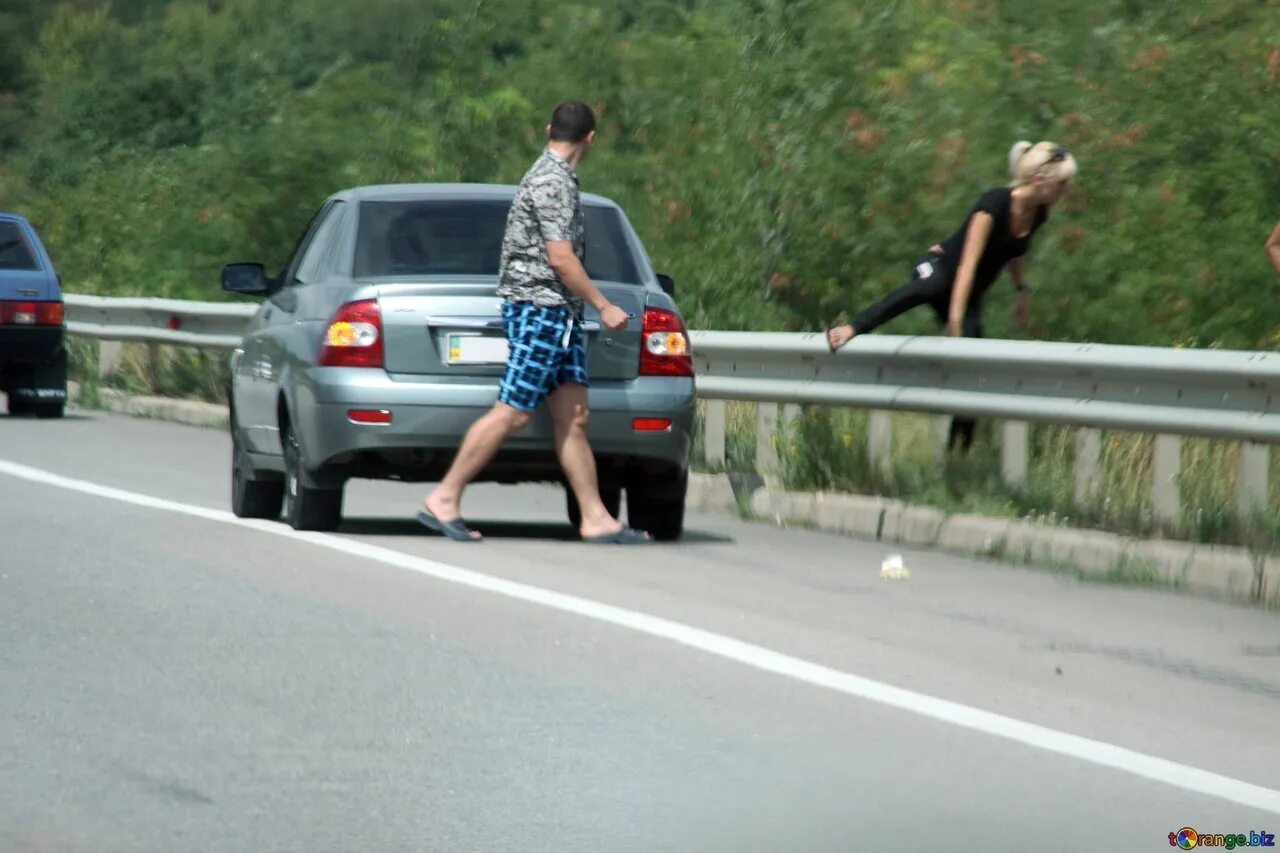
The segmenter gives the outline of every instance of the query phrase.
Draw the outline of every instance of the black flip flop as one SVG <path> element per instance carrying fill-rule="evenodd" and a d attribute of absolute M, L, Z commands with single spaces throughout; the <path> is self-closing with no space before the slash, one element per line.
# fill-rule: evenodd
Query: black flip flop
<path fill-rule="evenodd" d="M 582 542 L 589 544 L 647 545 L 652 543 L 652 539 L 644 532 L 624 526 L 614 533 L 591 537 L 583 537 Z"/>
<path fill-rule="evenodd" d="M 457 541 L 475 542 L 482 541 L 482 538 L 471 536 L 472 531 L 463 523 L 461 518 L 451 520 L 446 522 L 439 519 L 425 509 L 421 509 L 418 514 L 418 520 L 422 525 L 451 539 Z"/>

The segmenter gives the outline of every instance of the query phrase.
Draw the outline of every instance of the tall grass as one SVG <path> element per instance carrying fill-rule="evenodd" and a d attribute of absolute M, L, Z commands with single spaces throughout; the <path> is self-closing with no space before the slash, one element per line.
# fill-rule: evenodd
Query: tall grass
<path fill-rule="evenodd" d="M 105 376 L 99 376 L 99 349 L 97 341 L 71 337 L 69 341 L 69 378 L 81 384 L 81 405 L 96 406 L 100 388 L 111 388 L 127 393 L 194 399 L 225 404 L 229 372 L 226 352 L 195 348 L 132 344 L 124 344 L 119 367 Z"/>
<path fill-rule="evenodd" d="M 885 496 L 936 507 L 945 511 L 1034 518 L 1050 524 L 1106 530 L 1136 536 L 1161 536 L 1205 543 L 1230 544 L 1271 551 L 1280 543 L 1280 513 L 1273 499 L 1265 510 L 1244 516 L 1236 508 L 1239 449 L 1234 442 L 1200 439 L 1184 439 L 1178 484 L 1182 503 L 1180 520 L 1170 524 L 1155 514 L 1151 494 L 1154 436 L 1116 431 L 1103 431 L 1098 478 L 1093 493 L 1082 503 L 1075 498 L 1076 428 L 1032 425 L 1026 482 L 1017 488 L 1004 483 L 1000 470 L 999 433 L 996 422 L 981 422 L 969 453 L 943 453 L 945 434 L 935 417 L 899 413 L 893 417 L 891 462 L 883 467 L 871 464 L 867 446 L 868 415 L 865 411 L 807 406 L 793 422 L 780 425 L 777 441 L 781 482 L 787 489 L 840 491 Z M 756 405 L 732 402 L 727 406 L 726 443 L 729 470 L 754 470 Z M 1280 487 L 1280 454 L 1272 454 L 1269 493 L 1274 497 Z M 700 405 L 695 464 L 703 459 Z"/>

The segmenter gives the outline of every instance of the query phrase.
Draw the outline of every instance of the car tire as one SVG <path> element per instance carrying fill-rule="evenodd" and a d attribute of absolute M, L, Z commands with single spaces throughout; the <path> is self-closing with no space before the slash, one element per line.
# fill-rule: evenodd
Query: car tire
<path fill-rule="evenodd" d="M 256 479 L 241 440 L 233 411 L 231 415 L 230 429 L 232 440 L 232 494 L 231 501 L 233 513 L 236 517 L 274 520 L 279 517 L 282 509 L 285 485 L 283 479 L 264 480 Z"/>
<path fill-rule="evenodd" d="M 300 445 L 296 434 L 289 423 L 281 425 L 281 435 L 284 452 L 285 473 L 283 495 L 283 513 L 286 522 L 295 530 L 321 531 L 332 531 L 339 526 L 342 516 L 343 488 L 323 489 L 306 486 L 307 478 Z"/>
<path fill-rule="evenodd" d="M 65 413 L 65 401 L 61 401 L 54 403 L 38 403 L 34 404 L 34 410 L 35 416 L 39 419 L 55 419 L 64 417 Z"/>
<path fill-rule="evenodd" d="M 633 528 L 646 531 L 657 541 L 673 541 L 679 539 L 683 531 L 688 480 L 688 470 L 683 470 L 674 476 L 665 478 L 652 475 L 638 476 L 627 484 L 628 524 Z"/>
<path fill-rule="evenodd" d="M 620 517 L 622 497 L 622 488 L 620 483 L 608 481 L 599 482 L 600 495 L 606 509 L 615 519 Z M 567 514 L 570 523 L 576 533 L 580 530 L 582 518 L 578 502 L 571 488 L 566 484 L 565 489 Z"/>
<path fill-rule="evenodd" d="M 28 401 L 24 399 L 20 399 L 10 392 L 8 398 L 7 409 L 10 416 L 18 417 L 30 414 L 33 410 L 33 405 Z"/>

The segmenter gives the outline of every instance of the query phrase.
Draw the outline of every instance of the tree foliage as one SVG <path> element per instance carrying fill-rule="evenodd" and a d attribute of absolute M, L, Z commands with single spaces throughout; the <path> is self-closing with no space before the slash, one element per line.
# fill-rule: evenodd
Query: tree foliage
<path fill-rule="evenodd" d="M 1267 348 L 1279 341 L 1274 278 L 1260 246 L 1280 213 L 1280 7 L 1278 0 L 1086 0 L 1073 4 L 1033 0 L 725 0 L 569 0 L 118 0 L 114 3 L 8 0 L 0 17 L 0 208 L 21 210 L 40 223 L 72 291 L 216 298 L 219 264 L 250 257 L 278 265 L 321 200 L 339 187 L 384 181 L 516 181 L 537 153 L 550 106 L 568 96 L 593 102 L 602 121 L 597 149 L 582 171 L 584 186 L 623 204 L 660 268 L 678 279 L 682 304 L 695 327 L 815 329 L 900 284 L 920 251 L 953 231 L 981 190 L 1006 181 L 1006 151 L 1020 138 L 1069 144 L 1082 166 L 1081 180 L 1040 237 L 1028 267 L 1036 289 L 1032 334 L 1043 338 Z M 1006 315 L 1012 288 L 998 286 L 991 300 L 989 334 L 1014 336 Z M 898 320 L 888 331 L 931 331 L 932 318 L 923 314 Z"/>

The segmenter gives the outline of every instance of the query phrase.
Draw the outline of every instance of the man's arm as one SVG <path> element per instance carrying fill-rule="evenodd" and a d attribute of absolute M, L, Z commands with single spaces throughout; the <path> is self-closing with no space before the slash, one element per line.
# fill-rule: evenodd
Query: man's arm
<path fill-rule="evenodd" d="M 1266 247 L 1267 254 L 1278 274 L 1280 274 L 1280 224 L 1277 225 L 1267 242 Z"/>
<path fill-rule="evenodd" d="M 547 240 L 546 245 L 550 264 L 560 280 L 569 290 L 600 312 L 610 305 L 608 301 L 590 279 L 581 262 L 574 253 L 571 241 Z"/>
<path fill-rule="evenodd" d="M 573 250 L 572 229 L 576 198 L 575 188 L 566 181 L 552 181 L 534 188 L 533 197 L 540 231 L 547 250 L 548 262 L 563 285 L 572 293 L 597 310 L 605 327 L 615 331 L 624 327 L 629 319 L 626 312 L 610 303 L 591 281 L 584 267 Z"/>
<path fill-rule="evenodd" d="M 570 241 L 546 241 L 549 262 L 562 283 L 573 293 L 595 308 L 600 314 L 602 324 L 607 328 L 614 331 L 624 328 L 629 319 L 628 313 L 609 302 L 590 279 L 581 263 L 574 252 Z"/>

